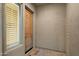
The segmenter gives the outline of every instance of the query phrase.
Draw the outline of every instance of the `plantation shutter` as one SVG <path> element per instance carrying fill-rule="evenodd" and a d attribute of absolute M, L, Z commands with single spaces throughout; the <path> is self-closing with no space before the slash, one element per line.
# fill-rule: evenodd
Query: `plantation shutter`
<path fill-rule="evenodd" d="M 6 45 L 8 46 L 13 44 L 18 43 L 19 39 L 19 8 L 16 4 L 12 4 L 8 3 L 10 4 L 5 4 L 5 10 L 6 24 Z"/>

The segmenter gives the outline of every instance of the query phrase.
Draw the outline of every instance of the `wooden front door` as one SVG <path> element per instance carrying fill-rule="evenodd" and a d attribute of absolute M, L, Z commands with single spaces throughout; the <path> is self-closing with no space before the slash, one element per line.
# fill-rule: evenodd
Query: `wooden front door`
<path fill-rule="evenodd" d="M 25 50 L 27 51 L 32 48 L 33 44 L 32 35 L 32 13 L 27 7 L 25 10 Z"/>

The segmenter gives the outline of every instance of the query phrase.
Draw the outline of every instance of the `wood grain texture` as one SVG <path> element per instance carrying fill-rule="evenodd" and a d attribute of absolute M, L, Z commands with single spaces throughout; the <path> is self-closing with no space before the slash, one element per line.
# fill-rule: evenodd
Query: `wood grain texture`
<path fill-rule="evenodd" d="M 25 11 L 25 46 L 26 50 L 31 48 L 32 46 L 32 13 L 30 11 L 26 10 Z"/>

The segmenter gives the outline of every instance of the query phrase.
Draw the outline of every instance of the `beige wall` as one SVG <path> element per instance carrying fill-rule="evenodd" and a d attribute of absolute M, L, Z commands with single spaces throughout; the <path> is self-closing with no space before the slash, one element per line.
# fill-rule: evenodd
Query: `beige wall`
<path fill-rule="evenodd" d="M 67 45 L 67 54 L 70 55 L 78 55 L 79 57 L 79 4 L 75 3 L 77 4 L 72 4 L 74 3 L 70 4 L 67 4 L 67 15 L 66 28 L 67 26 L 66 31 L 66 37 L 67 43 L 66 41 Z"/>
<path fill-rule="evenodd" d="M 2 4 L 0 4 L 0 57 L 2 54 Z"/>
<path fill-rule="evenodd" d="M 64 24 L 66 13 L 66 8 L 65 4 L 49 4 L 45 5 L 37 7 L 36 11 L 37 9 L 36 20 L 36 47 L 39 47 L 51 49 L 55 50 L 64 51 L 64 25 L 66 24 Z"/>
<path fill-rule="evenodd" d="M 36 43 L 36 47 L 40 47 L 53 49 L 52 45 L 53 46 L 54 44 L 54 48 L 61 50 L 65 50 L 66 48 L 67 54 L 68 55 L 79 55 L 79 45 L 78 47 L 79 41 L 79 35 L 78 37 L 79 33 L 79 27 L 78 29 L 79 23 L 79 19 L 78 21 L 79 17 L 79 4 L 68 4 L 66 5 L 67 7 L 66 9 L 65 5 L 62 4 L 54 4 L 48 5 L 44 4 L 46 5 L 37 7 L 37 14 L 35 14 L 37 18 L 36 19 L 37 20 L 34 20 L 34 26 L 33 30 L 34 34 L 34 39 L 33 37 L 34 41 L 34 47 Z M 34 11 L 34 9 L 35 7 L 30 4 L 27 5 Z M 65 41 L 64 39 L 64 35 L 65 33 Z M 35 23 L 36 21 L 36 26 L 35 28 Z M 65 32 L 64 33 L 64 28 L 65 28 Z M 58 43 L 57 46 L 55 43 Z M 35 16 L 33 17 L 35 18 Z M 54 39 L 54 42 L 53 41 Z M 63 42 L 64 41 L 66 42 Z M 56 48 L 57 47 L 59 48 Z"/>

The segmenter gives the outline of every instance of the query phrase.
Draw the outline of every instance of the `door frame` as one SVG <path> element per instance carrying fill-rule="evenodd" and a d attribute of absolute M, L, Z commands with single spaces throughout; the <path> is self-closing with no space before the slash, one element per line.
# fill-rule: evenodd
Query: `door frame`
<path fill-rule="evenodd" d="M 25 10 L 27 10 L 32 13 L 32 47 L 28 50 L 26 51 L 25 49 L 25 54 L 33 48 L 33 13 L 34 13 L 26 4 L 25 6 Z M 24 20 L 24 40 L 25 38 L 25 18 Z M 25 41 L 25 43 L 26 43 L 26 42 Z"/>

